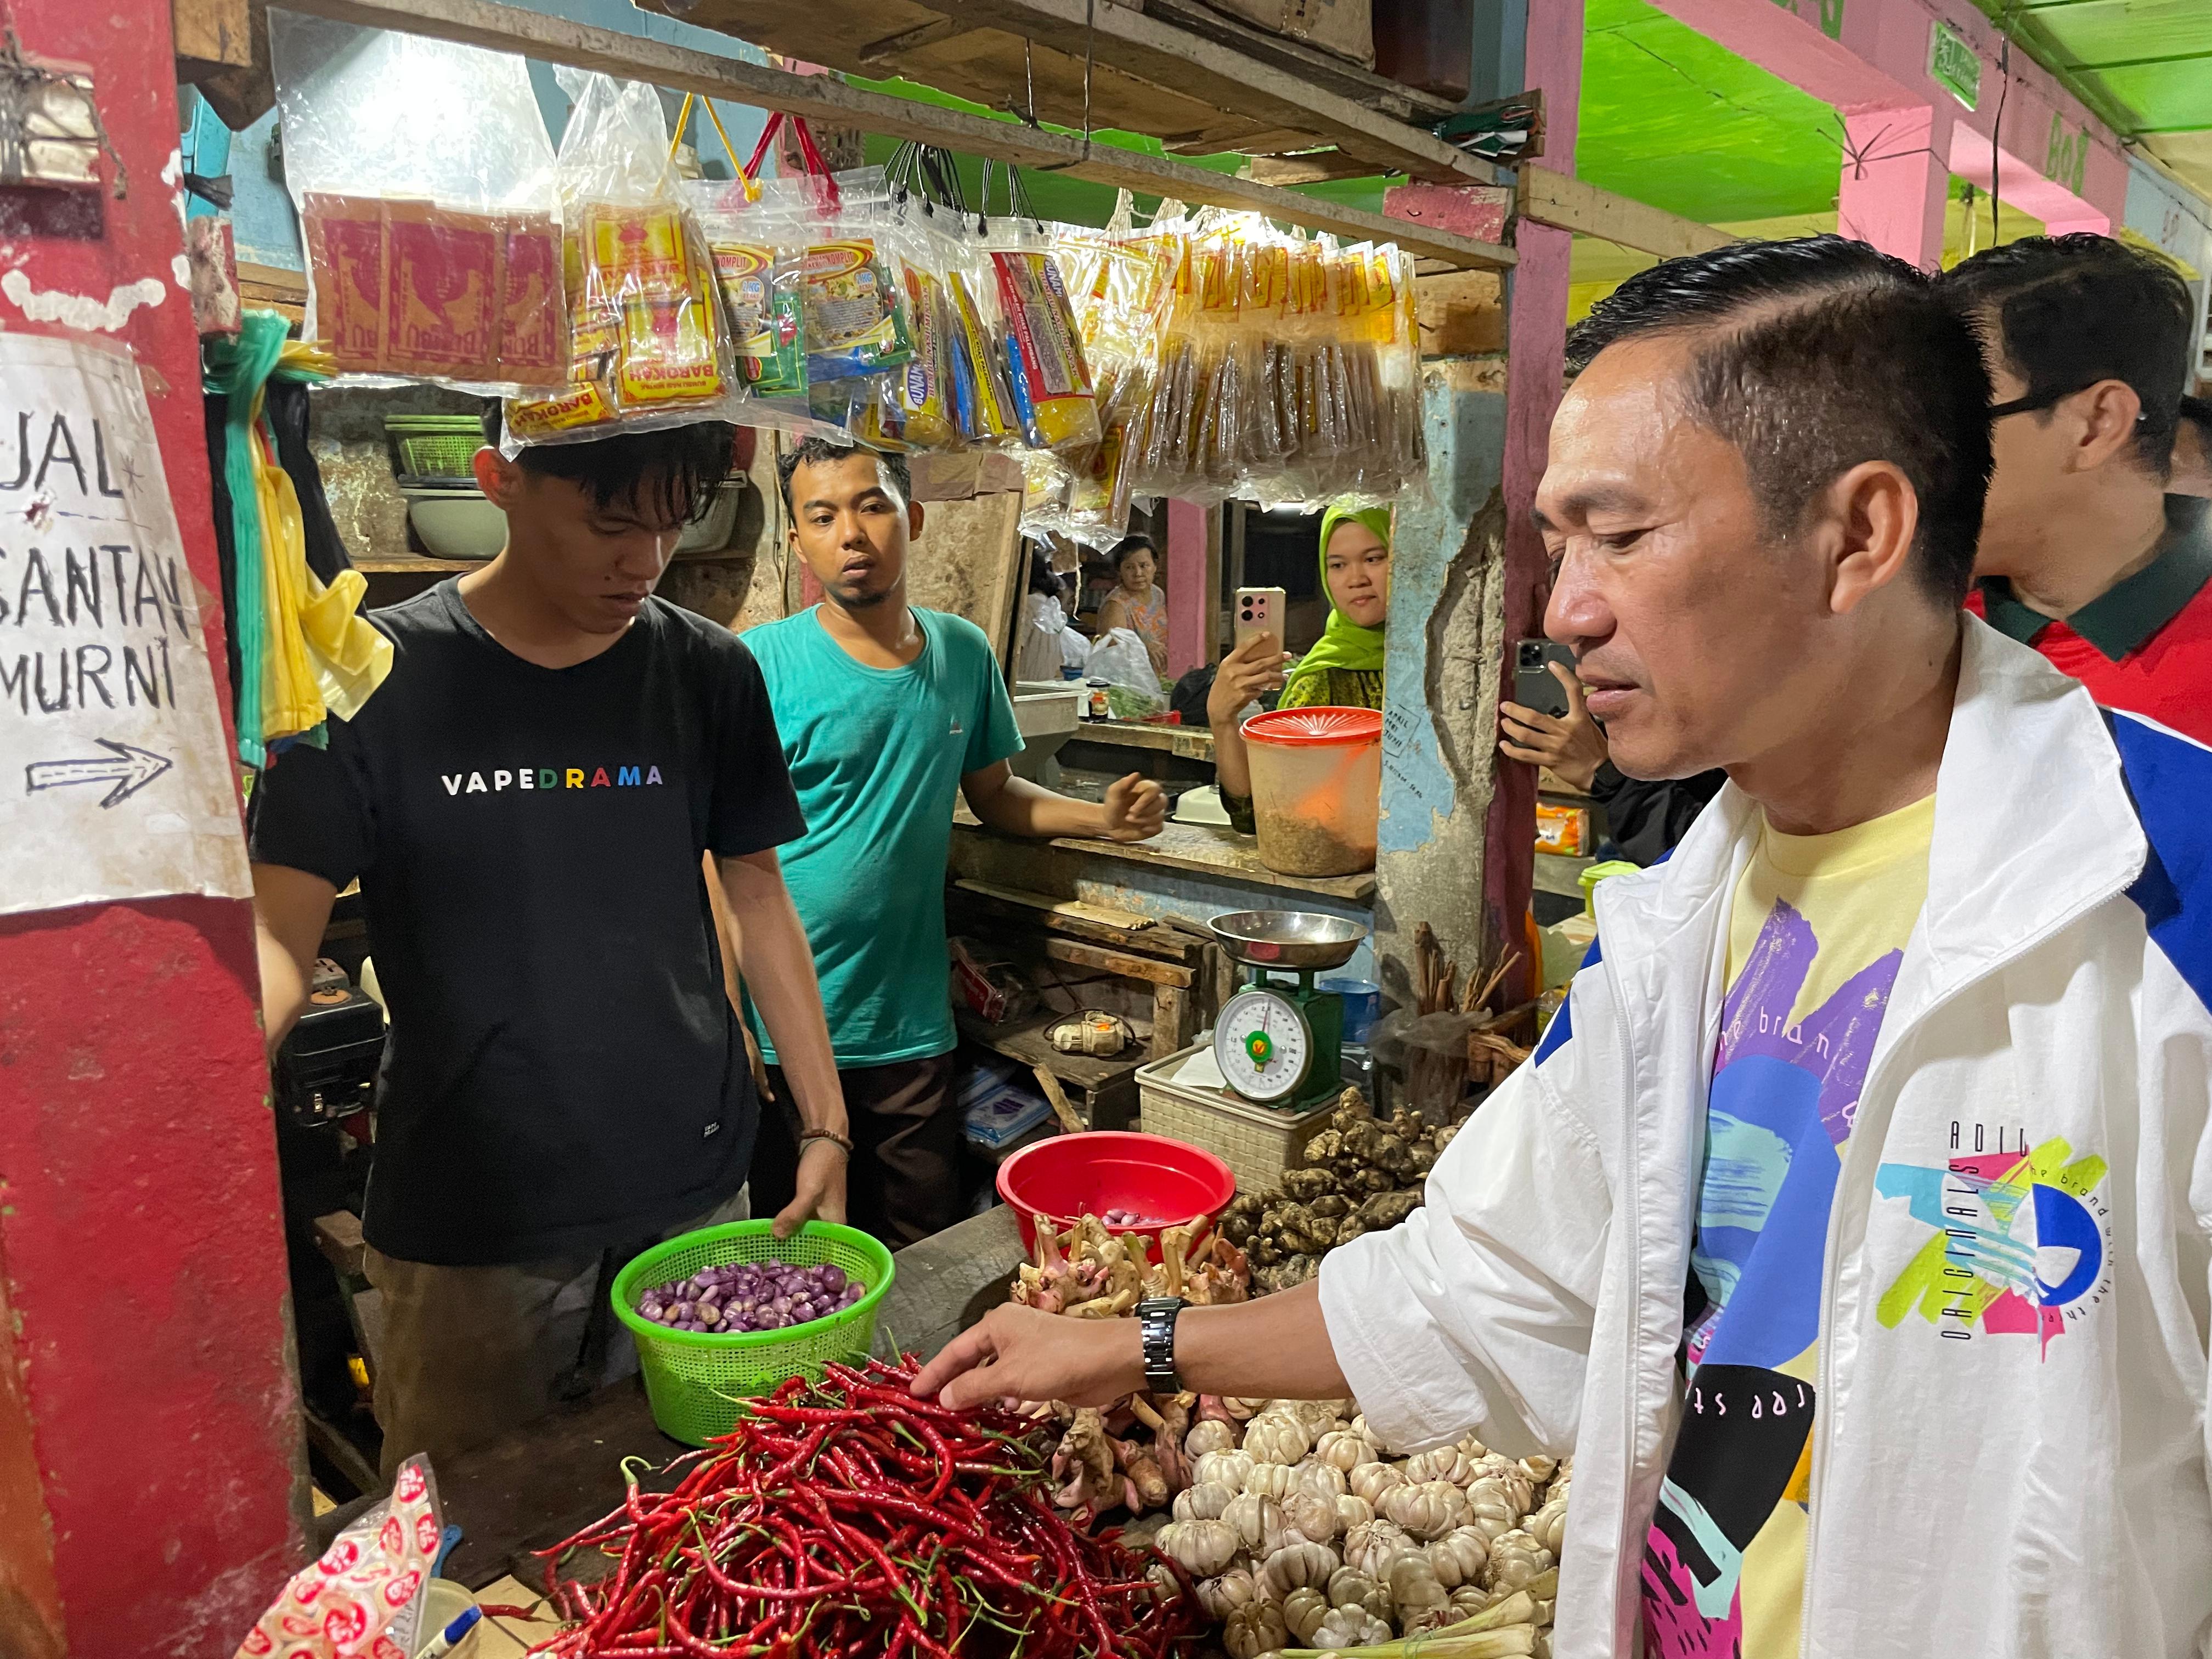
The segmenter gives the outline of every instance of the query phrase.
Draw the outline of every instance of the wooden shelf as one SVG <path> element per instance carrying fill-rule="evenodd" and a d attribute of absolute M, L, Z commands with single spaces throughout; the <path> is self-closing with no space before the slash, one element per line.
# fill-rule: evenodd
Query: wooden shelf
<path fill-rule="evenodd" d="M 872 78 L 896 74 L 999 109 L 1030 105 L 1037 118 L 1079 130 L 1085 125 L 1085 51 L 1091 55 L 1090 125 L 1155 134 L 1171 149 L 1196 155 L 1230 149 L 1268 155 L 1334 145 L 1357 170 L 1452 183 L 1493 185 L 1509 181 L 1496 167 L 1433 136 L 1436 103 L 1333 54 L 1276 39 L 1195 3 L 1156 9 L 1103 0 L 822 0 L 798 8 L 779 0 L 641 0 L 647 8 L 775 51 Z"/>
<path fill-rule="evenodd" d="M 1268 869 L 1259 860 L 1255 842 L 1224 826 L 1187 823 L 1170 819 L 1159 835 L 1145 842 L 1123 842 L 1098 839 L 1062 837 L 1028 844 L 1055 848 L 1141 866 L 1176 870 L 1284 890 L 1312 893 L 1356 904 L 1371 903 L 1376 888 L 1372 872 L 1341 877 L 1310 878 L 1284 875 Z M 962 866 L 958 842 L 963 836 L 986 840 L 1000 840 L 981 826 L 963 802 L 956 804 L 954 867 L 958 875 L 974 873 Z"/>
<path fill-rule="evenodd" d="M 1149 724 L 1129 721 L 1080 722 L 1066 740 L 1067 744 L 1092 743 L 1164 751 L 1185 758 L 1209 761 L 1213 759 L 1214 747 L 1212 729 L 1203 726 Z"/>
<path fill-rule="evenodd" d="M 447 560 L 411 554 L 374 556 L 354 560 L 353 568 L 368 575 L 467 572 L 488 563 L 488 560 Z"/>
<path fill-rule="evenodd" d="M 546 15 L 492 0 L 291 0 L 294 9 L 358 25 L 400 30 L 627 77 L 889 137 L 919 140 L 1027 167 L 1059 170 L 1091 181 L 1201 205 L 1255 210 L 1283 222 L 1361 240 L 1394 242 L 1417 259 L 1455 269 L 1504 269 L 1516 262 L 1514 249 L 1162 157 L 854 88 L 830 75 L 802 75 Z M 1378 138 L 1397 145 L 1410 162 L 1431 145 L 1449 154 L 1449 175 L 1462 182 L 1494 181 L 1497 172 L 1413 128 L 1367 112 Z M 828 45 L 821 27 L 828 2 L 801 9 L 771 0 L 744 19 L 747 38 L 762 41 L 771 16 L 805 20 L 799 54 L 817 61 Z M 1106 30 L 1147 22 L 1143 15 L 1107 0 L 1094 8 L 1104 40 L 1104 73 L 1137 48 L 1132 37 Z M 944 16 L 903 1 L 867 0 L 887 36 L 899 33 L 900 20 L 915 14 L 914 27 Z M 1240 100 L 1289 76 L 1234 53 Z M 1088 0 L 1021 0 L 1038 15 L 1071 9 L 1079 30 Z M 734 14 L 720 7 L 687 20 L 734 24 Z M 1285 149 L 1309 143 L 1310 122 L 1284 136 Z M 1325 95 L 1306 85 L 1297 94 L 1309 106 Z M 1194 62 L 1207 43 L 1189 36 Z M 1164 138 L 1188 137 L 1147 127 Z M 1065 19 L 1051 25 L 1065 40 Z"/>
<path fill-rule="evenodd" d="M 1534 886 L 1537 890 L 1578 899 L 1583 896 L 1578 877 L 1598 860 L 1593 857 L 1572 858 L 1538 852 L 1534 857 Z"/>

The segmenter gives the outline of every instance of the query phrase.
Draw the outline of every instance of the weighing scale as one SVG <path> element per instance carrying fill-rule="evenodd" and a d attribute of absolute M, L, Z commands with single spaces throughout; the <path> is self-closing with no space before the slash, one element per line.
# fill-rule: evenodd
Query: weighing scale
<path fill-rule="evenodd" d="M 1226 914 L 1212 919 L 1210 929 L 1235 960 L 1250 970 L 1249 982 L 1224 1005 L 1216 1023 L 1212 1048 L 1216 1062 L 1232 1091 L 1249 1100 L 1268 1106 L 1304 1107 L 1334 1097 L 1341 1091 L 1342 999 L 1334 993 L 1316 989 L 1314 974 L 1346 963 L 1369 933 L 1366 926 L 1322 914 L 1267 910 Z M 1295 975 L 1295 988 L 1279 982 L 1276 975 Z"/>

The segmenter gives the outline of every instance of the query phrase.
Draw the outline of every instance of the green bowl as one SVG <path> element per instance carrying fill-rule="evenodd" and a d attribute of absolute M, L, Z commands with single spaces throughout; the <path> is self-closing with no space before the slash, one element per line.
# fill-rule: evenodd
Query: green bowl
<path fill-rule="evenodd" d="M 872 1347 L 878 1308 L 896 1272 L 890 1250 L 869 1235 L 843 1225 L 811 1220 L 789 1239 L 775 1239 L 771 1220 L 747 1220 L 685 1233 L 641 1254 L 617 1273 L 610 1291 L 614 1311 L 635 1337 L 654 1420 L 671 1437 L 696 1447 L 731 1431 L 743 1413 L 745 1399 L 769 1393 L 794 1374 L 817 1374 L 828 1361 L 864 1361 Z M 677 1331 L 642 1317 L 635 1307 L 644 1289 L 690 1277 L 704 1268 L 770 1260 L 806 1266 L 829 1262 L 867 1287 L 860 1301 L 820 1319 L 778 1330 L 732 1334 Z"/>

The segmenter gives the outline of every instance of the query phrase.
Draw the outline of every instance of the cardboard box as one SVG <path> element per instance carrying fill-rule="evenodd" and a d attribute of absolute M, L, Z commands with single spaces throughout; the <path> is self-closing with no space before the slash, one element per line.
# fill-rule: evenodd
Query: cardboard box
<path fill-rule="evenodd" d="M 1212 9 L 1271 33 L 1319 48 L 1367 68 L 1375 62 L 1370 0 L 1206 0 Z"/>

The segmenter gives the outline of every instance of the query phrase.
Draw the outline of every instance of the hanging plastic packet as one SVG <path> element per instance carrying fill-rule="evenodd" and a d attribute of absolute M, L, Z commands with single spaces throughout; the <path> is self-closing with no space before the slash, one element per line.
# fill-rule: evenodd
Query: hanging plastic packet
<path fill-rule="evenodd" d="M 1091 378 L 1058 265 L 1038 224 L 1003 230 L 987 249 L 1006 331 L 1007 378 L 1022 434 L 1031 448 L 1066 452 L 1098 444 L 1101 434 Z"/>
<path fill-rule="evenodd" d="M 755 185 L 742 177 L 732 182 L 685 181 L 683 192 L 694 207 L 707 242 L 731 334 L 736 373 L 748 393 L 734 418 L 740 423 L 848 441 L 842 424 L 819 421 L 810 413 L 803 328 L 804 266 L 808 238 L 823 210 L 823 192 L 819 181 L 805 176 Z"/>
<path fill-rule="evenodd" d="M 886 374 L 904 367 L 913 352 L 902 302 L 904 297 L 887 258 L 881 236 L 888 200 L 880 168 L 866 168 L 836 176 L 836 205 L 821 235 L 809 245 L 805 259 L 805 335 L 810 383 Z"/>
<path fill-rule="evenodd" d="M 285 136 L 285 179 L 300 216 L 310 286 L 304 337 L 325 350 L 337 374 L 386 380 L 424 380 L 489 396 L 560 385 L 569 358 L 553 154 L 522 59 L 504 53 L 281 12 L 270 21 L 270 47 Z"/>
<path fill-rule="evenodd" d="M 574 101 L 560 152 L 557 173 L 562 210 L 564 265 L 570 301 L 571 362 L 568 388 L 551 397 L 510 400 L 506 414 L 509 441 L 553 443 L 595 440 L 612 429 L 648 429 L 710 419 L 738 420 L 742 392 L 707 242 L 678 187 L 659 94 L 651 86 L 562 69 L 555 73 Z"/>

